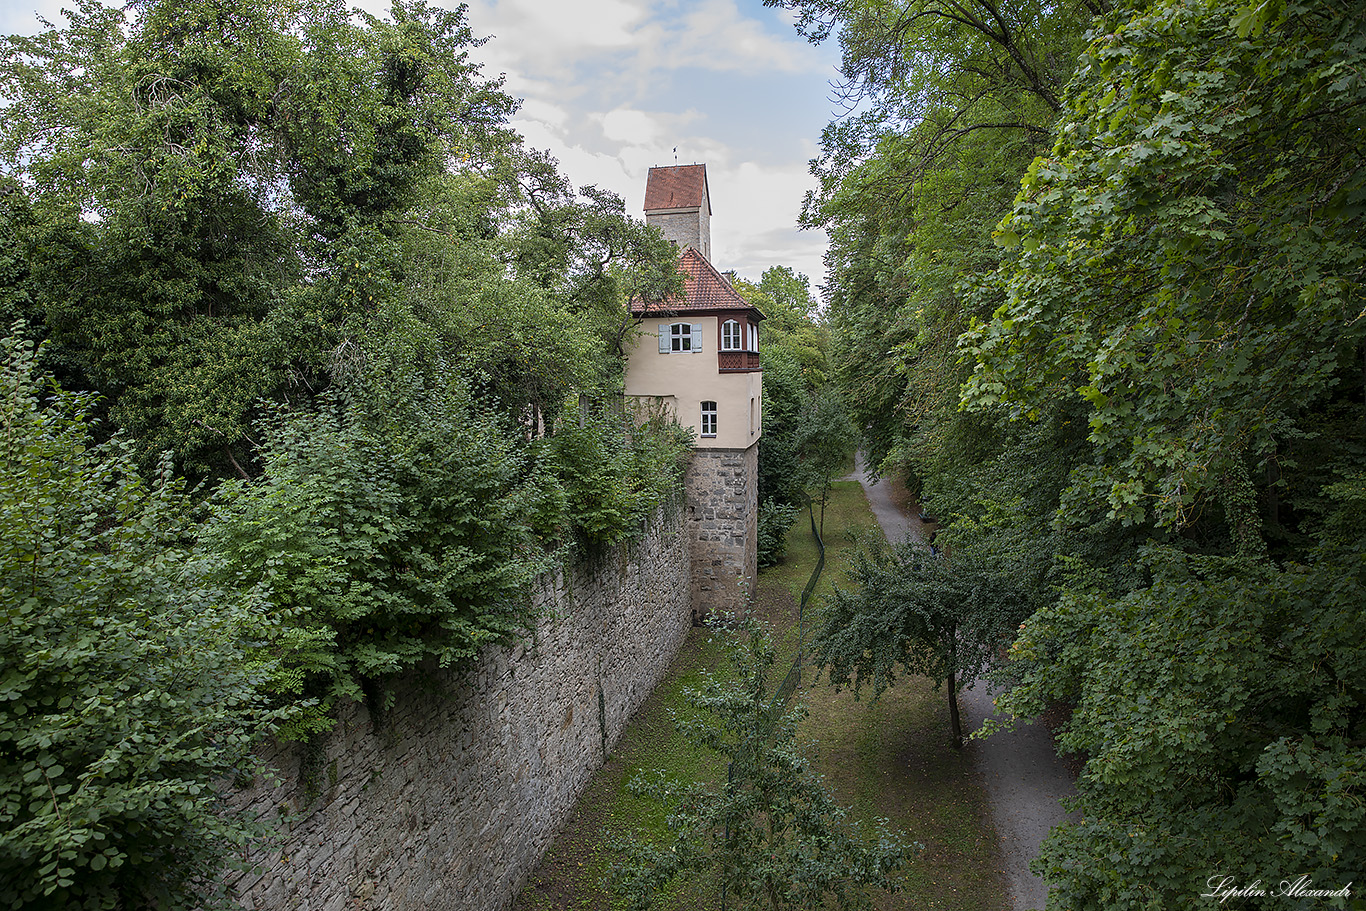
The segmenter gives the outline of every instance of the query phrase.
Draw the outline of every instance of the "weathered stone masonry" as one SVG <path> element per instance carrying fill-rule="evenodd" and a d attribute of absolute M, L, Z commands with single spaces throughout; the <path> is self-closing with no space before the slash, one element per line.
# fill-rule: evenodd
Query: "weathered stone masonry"
<path fill-rule="evenodd" d="M 700 615 L 712 612 L 743 614 L 752 598 L 757 577 L 757 534 L 758 490 L 757 444 L 744 449 L 699 449 L 694 451 L 686 479 L 688 523 L 690 532 L 693 572 L 692 603 Z"/>
<path fill-rule="evenodd" d="M 441 672 L 407 682 L 376 732 L 364 706 L 350 707 L 307 764 L 298 746 L 280 749 L 270 758 L 285 780 L 273 786 L 260 782 L 238 799 L 265 813 L 282 806 L 297 816 L 265 873 L 244 875 L 238 884 L 245 908 L 309 911 L 352 909 L 505 909 L 539 860 L 591 776 L 620 735 L 626 723 L 669 666 L 690 625 L 690 563 L 688 537 L 675 514 L 655 523 L 641 542 L 613 550 L 592 566 L 576 568 L 544 580 L 535 600 L 542 613 L 533 639 L 510 649 L 490 650 L 475 668 L 462 675 Z M 314 769 L 312 799 L 300 766 Z"/>

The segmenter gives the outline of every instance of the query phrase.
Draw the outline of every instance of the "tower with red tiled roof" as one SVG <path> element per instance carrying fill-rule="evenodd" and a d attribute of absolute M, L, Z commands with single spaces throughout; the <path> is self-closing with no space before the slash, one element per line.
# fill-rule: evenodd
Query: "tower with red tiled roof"
<path fill-rule="evenodd" d="M 684 279 L 683 294 L 665 300 L 632 302 L 631 311 L 640 329 L 627 349 L 626 394 L 641 410 L 665 409 L 694 430 L 696 443 L 686 480 L 687 514 L 693 570 L 693 606 L 698 613 L 743 612 L 753 594 L 757 574 L 758 452 L 762 418 L 762 375 L 759 351 L 759 326 L 765 316 L 741 297 L 710 261 L 710 201 L 704 164 L 650 169 L 645 198 L 646 219 L 680 247 L 679 269 Z"/>
<path fill-rule="evenodd" d="M 711 211 L 705 164 L 652 168 L 648 173 L 644 207 L 646 223 L 660 227 L 664 234 L 682 247 L 691 247 L 699 251 L 705 260 L 711 260 L 710 225 Z"/>

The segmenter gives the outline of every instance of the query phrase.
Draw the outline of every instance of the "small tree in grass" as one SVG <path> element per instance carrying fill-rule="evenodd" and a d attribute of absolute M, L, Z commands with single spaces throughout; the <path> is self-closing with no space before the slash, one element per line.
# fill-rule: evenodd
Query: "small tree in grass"
<path fill-rule="evenodd" d="M 628 858 L 614 870 L 613 889 L 639 911 L 651 908 L 656 898 L 680 873 L 712 879 L 723 893 L 725 906 L 752 909 L 858 909 L 872 907 L 867 892 L 870 887 L 896 888 L 891 875 L 903 867 L 912 849 L 887 830 L 885 821 L 879 821 L 875 841 L 868 841 L 847 818 L 847 810 L 836 805 L 795 747 L 796 727 L 806 712 L 800 706 L 789 711 L 772 704 L 766 680 L 776 654 L 767 633 L 755 624 L 737 634 L 729 649 L 735 680 L 709 679 L 703 687 L 690 693 L 693 703 L 704 712 L 695 718 L 678 720 L 679 729 L 694 743 L 725 756 L 731 773 L 721 788 L 667 781 L 661 775 L 638 778 L 631 787 L 639 793 L 653 792 L 674 807 L 667 821 L 673 837 L 662 846 L 638 838 L 623 846 Z"/>
<path fill-rule="evenodd" d="M 947 689 L 952 741 L 956 749 L 962 745 L 962 731 L 956 694 L 990 665 L 998 648 L 1009 641 L 1009 635 L 1031 611 L 1032 581 L 1022 568 L 1030 565 L 1027 559 L 1014 559 L 967 537 L 962 547 L 951 547 L 943 557 L 914 539 L 889 547 L 879 535 L 864 542 L 856 554 L 850 577 L 855 584 L 851 589 L 837 588 L 812 645 L 812 654 L 837 686 L 852 685 L 856 695 L 864 685 L 872 685 L 876 699 L 900 674 L 925 676 Z"/>
<path fill-rule="evenodd" d="M 838 390 L 831 386 L 815 394 L 803 409 L 800 416 L 800 428 L 796 440 L 798 462 L 796 477 L 811 499 L 820 506 L 819 524 L 822 534 L 825 507 L 829 500 L 831 487 L 835 472 L 841 468 L 855 448 L 858 434 L 851 420 L 848 409 Z"/>

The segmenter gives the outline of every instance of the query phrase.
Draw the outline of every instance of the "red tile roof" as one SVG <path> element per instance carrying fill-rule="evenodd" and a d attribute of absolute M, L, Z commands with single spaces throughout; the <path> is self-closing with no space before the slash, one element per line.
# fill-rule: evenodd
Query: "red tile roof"
<path fill-rule="evenodd" d="M 687 165 L 651 168 L 648 174 L 644 206 L 644 211 L 648 212 L 653 210 L 701 207 L 705 199 L 709 212 L 711 208 L 704 164 Z"/>
<path fill-rule="evenodd" d="M 696 311 L 729 310 L 752 310 L 759 320 L 766 318 L 734 290 L 730 283 L 694 248 L 686 247 L 680 257 L 678 269 L 684 275 L 684 293 L 682 299 L 672 298 L 661 301 L 642 302 L 637 300 L 631 302 L 631 313 L 640 316 L 648 316 L 661 314 L 681 314 Z"/>

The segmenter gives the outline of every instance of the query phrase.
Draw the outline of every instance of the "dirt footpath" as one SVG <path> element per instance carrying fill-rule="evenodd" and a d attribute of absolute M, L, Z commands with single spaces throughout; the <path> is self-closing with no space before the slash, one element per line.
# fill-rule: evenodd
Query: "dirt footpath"
<path fill-rule="evenodd" d="M 1019 726 L 1015 731 L 997 734 L 980 742 L 981 771 L 987 790 L 993 821 L 999 835 L 1014 911 L 1045 908 L 1047 884 L 1029 871 L 1029 862 L 1037 855 L 1040 844 L 1052 827 L 1068 817 L 1058 800 L 1076 792 L 1071 776 L 1054 752 L 1051 736 L 1041 723 Z M 873 513 L 890 541 L 897 542 L 909 535 L 924 541 L 926 529 L 917 517 L 904 514 L 893 502 L 887 480 L 870 483 L 860 454 L 855 473 L 849 477 L 861 481 Z M 993 712 L 992 696 L 985 681 L 978 681 L 962 693 L 960 702 L 967 730 L 978 730 Z"/>

